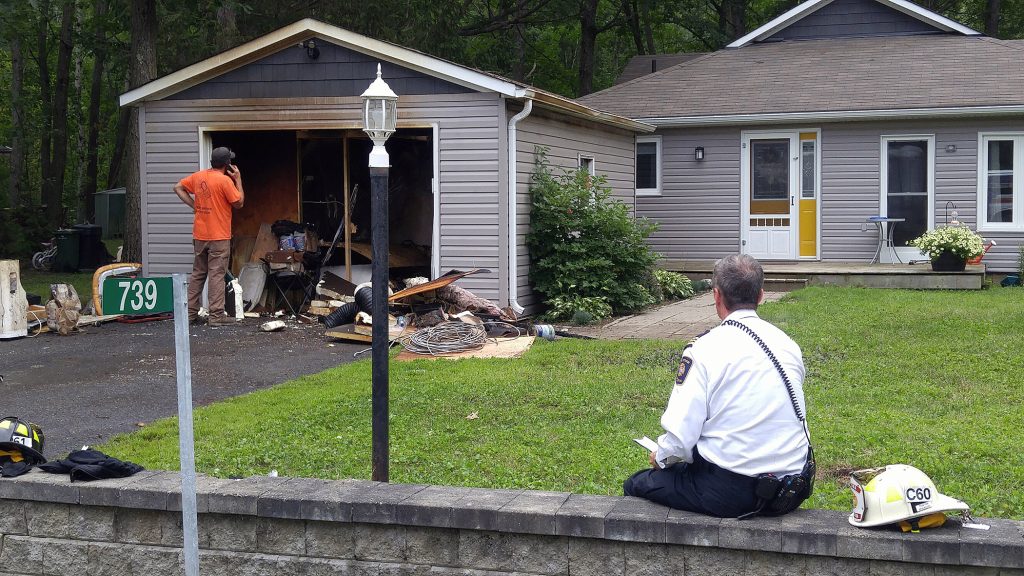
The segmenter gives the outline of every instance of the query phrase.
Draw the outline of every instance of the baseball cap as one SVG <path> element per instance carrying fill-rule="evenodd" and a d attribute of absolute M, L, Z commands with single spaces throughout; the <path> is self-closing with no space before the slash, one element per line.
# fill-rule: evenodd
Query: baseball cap
<path fill-rule="evenodd" d="M 213 150 L 211 154 L 211 165 L 216 168 L 218 168 L 227 165 L 231 160 L 235 158 L 235 154 L 227 147 L 218 147 Z"/>

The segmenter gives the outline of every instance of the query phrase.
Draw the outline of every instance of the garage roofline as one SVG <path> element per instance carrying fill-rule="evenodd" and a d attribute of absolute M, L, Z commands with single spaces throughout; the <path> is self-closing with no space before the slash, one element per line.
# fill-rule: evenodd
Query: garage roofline
<path fill-rule="evenodd" d="M 641 132 L 653 131 L 653 126 L 585 106 L 566 98 L 487 73 L 446 61 L 408 48 L 374 39 L 310 18 L 306 18 L 150 82 L 122 94 L 119 99 L 120 106 L 131 106 L 147 101 L 159 100 L 251 63 L 285 48 L 315 37 L 323 38 L 346 48 L 478 91 L 498 93 L 508 98 L 524 99 L 537 99 L 548 106 L 576 116 Z"/>

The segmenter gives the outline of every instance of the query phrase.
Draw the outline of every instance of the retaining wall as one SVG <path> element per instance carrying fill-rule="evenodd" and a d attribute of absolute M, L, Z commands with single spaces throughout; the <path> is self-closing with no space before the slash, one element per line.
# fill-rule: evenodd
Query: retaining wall
<path fill-rule="evenodd" d="M 955 520 L 940 528 L 907 535 L 890 529 L 863 530 L 849 526 L 844 513 L 804 509 L 780 519 L 722 520 L 673 510 L 638 499 L 561 493 L 284 478 L 215 479 L 201 476 L 198 481 L 201 573 L 221 575 L 408 575 L 412 576 L 597 575 L 605 576 L 678 575 L 840 575 L 845 576 L 910 575 L 1024 576 L 1024 523 L 989 519 L 990 531 L 963 529 Z M 145 471 L 129 479 L 70 484 L 66 477 L 36 471 L 17 479 L 0 479 L 0 574 L 93 575 L 147 575 L 182 574 L 180 492 L 177 473 Z"/>

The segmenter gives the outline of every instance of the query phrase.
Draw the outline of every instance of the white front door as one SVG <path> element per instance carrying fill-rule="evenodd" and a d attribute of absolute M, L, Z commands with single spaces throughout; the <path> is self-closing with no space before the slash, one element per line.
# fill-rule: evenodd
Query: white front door
<path fill-rule="evenodd" d="M 880 250 L 880 261 L 884 263 L 894 263 L 894 257 L 903 263 L 927 258 L 921 251 L 907 244 L 934 226 L 934 137 L 930 135 L 914 136 L 883 136 L 881 155 L 881 193 L 879 214 L 891 218 L 902 218 L 903 221 L 890 224 L 890 235 L 894 249 Z"/>
<path fill-rule="evenodd" d="M 797 254 L 799 213 L 796 201 L 799 188 L 799 163 L 800 157 L 799 132 L 744 133 L 742 139 L 741 189 L 742 205 L 741 236 L 742 252 L 763 260 L 796 260 Z"/>

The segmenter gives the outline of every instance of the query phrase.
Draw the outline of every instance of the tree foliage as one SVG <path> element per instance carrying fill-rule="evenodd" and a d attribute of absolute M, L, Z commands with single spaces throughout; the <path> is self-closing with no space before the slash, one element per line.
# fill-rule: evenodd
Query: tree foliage
<path fill-rule="evenodd" d="M 90 217 L 91 194 L 98 190 L 124 185 L 130 178 L 130 113 L 118 108 L 117 97 L 144 79 L 132 67 L 149 54 L 132 45 L 132 7 L 152 3 L 157 25 L 150 40 L 156 56 L 155 74 L 159 77 L 308 16 L 375 38 L 407 46 L 441 58 L 520 80 L 572 98 L 611 85 L 632 55 L 714 50 L 797 4 L 799 0 L 381 0 L 377 2 L 306 0 L 8 0 L 0 3 L 0 146 L 13 148 L 0 156 L 0 206 L 50 204 L 47 214 L 50 228 Z M 1024 38 L 1024 2 L 1005 0 L 914 0 L 932 10 L 1000 38 Z"/>

